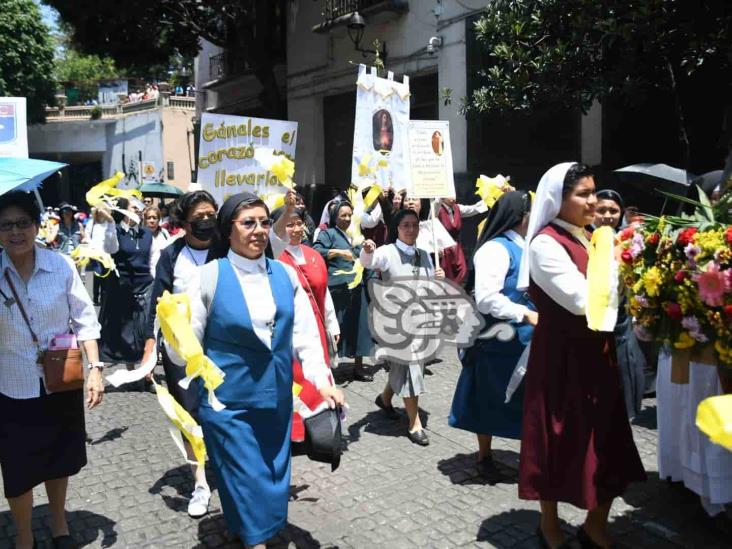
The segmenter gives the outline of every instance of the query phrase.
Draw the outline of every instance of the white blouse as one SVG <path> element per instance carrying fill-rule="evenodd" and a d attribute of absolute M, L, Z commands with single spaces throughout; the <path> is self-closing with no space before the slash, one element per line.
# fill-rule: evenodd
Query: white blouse
<path fill-rule="evenodd" d="M 4 275 L 8 273 L 43 349 L 47 348 L 54 335 L 68 333 L 70 327 L 80 341 L 95 340 L 100 338 L 100 326 L 90 297 L 74 265 L 68 257 L 53 251 L 36 247 L 34 270 L 26 285 L 5 252 L 0 255 L 0 290 L 9 298 L 13 297 Z M 0 300 L 0 387 L 0 393 L 14 399 L 26 399 L 40 397 L 40 380 L 43 379 L 43 369 L 37 363 L 37 350 L 32 341 L 32 337 L 17 304 L 3 304 L 5 297 Z"/>
<path fill-rule="evenodd" d="M 283 264 L 295 290 L 294 301 L 294 316 L 292 346 L 294 355 L 301 363 L 305 378 L 319 389 L 330 385 L 330 373 L 325 361 L 315 318 L 307 295 L 300 284 L 297 275 L 292 267 Z M 228 258 L 238 278 L 247 306 L 255 334 L 265 346 L 271 349 L 272 329 L 276 311 L 276 306 L 266 271 L 266 264 L 264 255 L 257 259 L 248 259 L 229 250 Z M 206 327 L 208 313 L 201 298 L 200 269 L 196 270 L 187 291 L 190 299 L 191 311 L 191 325 L 198 340 L 202 342 Z"/>
<path fill-rule="evenodd" d="M 587 297 L 587 280 L 574 263 L 562 245 L 548 235 L 540 234 L 532 240 L 529 249 L 530 275 L 533 280 L 550 298 L 573 314 L 584 317 Z M 584 228 L 570 224 L 556 217 L 551 223 L 568 231 L 585 247 L 590 247 Z"/>
<path fill-rule="evenodd" d="M 376 248 L 371 254 L 362 249 L 359 256 L 359 260 L 364 268 L 383 271 L 389 271 L 396 267 L 396 262 L 399 256 L 393 253 L 391 246 L 387 245 Z M 397 239 L 395 244 L 398 249 L 407 255 L 412 256 L 416 255 L 417 249 L 415 246 L 409 245 Z M 430 277 L 434 275 L 434 269 L 432 261 L 427 253 L 428 264 L 423 266 Z"/>
<path fill-rule="evenodd" d="M 506 319 L 521 322 L 529 310 L 526 306 L 513 302 L 505 295 L 501 293 L 510 265 L 510 257 L 508 252 L 502 244 L 494 241 L 488 241 L 479 248 L 474 257 L 475 273 L 475 300 L 480 312 L 498 319 Z M 513 230 L 509 230 L 503 234 L 523 249 L 524 245 L 524 238 Z"/>

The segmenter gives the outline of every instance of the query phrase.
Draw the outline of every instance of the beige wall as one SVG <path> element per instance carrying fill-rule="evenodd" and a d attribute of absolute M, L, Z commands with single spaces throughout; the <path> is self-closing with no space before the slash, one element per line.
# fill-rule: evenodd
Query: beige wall
<path fill-rule="evenodd" d="M 163 154 L 164 160 L 163 167 L 165 175 L 165 183 L 176 185 L 186 191 L 191 181 L 191 171 L 193 166 L 194 156 L 193 122 L 195 111 L 188 109 L 181 109 L 168 107 L 163 110 Z M 174 179 L 168 179 L 167 162 L 174 162 Z"/>

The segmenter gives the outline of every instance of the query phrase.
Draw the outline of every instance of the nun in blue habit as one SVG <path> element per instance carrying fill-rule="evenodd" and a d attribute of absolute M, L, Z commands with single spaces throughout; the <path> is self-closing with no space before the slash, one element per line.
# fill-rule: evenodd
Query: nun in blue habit
<path fill-rule="evenodd" d="M 261 547 L 286 525 L 290 475 L 290 435 L 293 406 L 293 356 L 300 360 L 306 378 L 313 383 L 331 407 L 344 402 L 343 392 L 329 385 L 329 371 L 325 363 L 312 307 L 293 268 L 265 257 L 271 220 L 267 206 L 252 193 L 241 193 L 227 199 L 219 212 L 217 260 L 200 267 L 189 289 L 192 326 L 207 355 L 225 374 L 224 382 L 214 392 L 226 408 L 217 412 L 210 406 L 203 386 L 198 412 L 208 453 L 218 480 L 217 485 L 228 530 L 239 537 L 247 547 Z"/>
<path fill-rule="evenodd" d="M 505 403 L 506 389 L 518 360 L 529 342 L 538 316 L 526 292 L 518 291 L 516 287 L 530 210 L 530 198 L 527 192 L 514 191 L 503 194 L 489 212 L 484 230 L 479 239 L 473 259 L 474 266 L 470 276 L 474 283 L 475 301 L 486 322 L 486 331 L 498 322 L 506 322 L 516 329 L 515 337 L 507 342 L 496 339 L 478 339 L 462 358 L 463 367 L 457 384 L 449 419 L 450 426 L 477 433 L 479 450 L 478 459 L 480 471 L 490 485 L 500 481 L 501 476 L 492 459 L 491 446 L 493 436 L 520 439 L 522 422 L 523 384 L 514 392 L 509 403 Z"/>

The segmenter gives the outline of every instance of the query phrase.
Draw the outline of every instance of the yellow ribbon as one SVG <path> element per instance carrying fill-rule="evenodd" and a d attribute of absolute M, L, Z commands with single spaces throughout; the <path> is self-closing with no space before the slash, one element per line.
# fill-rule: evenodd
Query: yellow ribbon
<path fill-rule="evenodd" d="M 702 401 L 697 408 L 696 421 L 697 427 L 709 437 L 711 441 L 722 446 L 731 451 L 732 451 L 732 395 L 722 395 L 708 398 Z"/>
<path fill-rule="evenodd" d="M 207 456 L 202 431 L 200 427 L 193 418 L 172 396 L 166 388 L 154 382 L 158 402 L 170 421 L 185 437 L 189 442 L 196 459 L 200 466 L 204 466 Z M 185 451 L 181 444 L 180 448 L 186 458 Z M 174 434 L 173 436 L 177 443 L 177 438 Z"/>
<path fill-rule="evenodd" d="M 334 272 L 333 275 L 348 275 L 346 276 L 354 275 L 354 278 L 352 282 L 348 284 L 348 289 L 353 289 L 357 287 L 361 284 L 363 278 L 364 268 L 361 264 L 360 261 L 356 260 L 352 269 L 350 270 L 339 270 Z"/>
<path fill-rule="evenodd" d="M 589 259 L 587 269 L 587 295 L 586 314 L 589 328 L 596 331 L 613 332 L 617 318 L 618 294 L 618 284 L 617 265 L 614 258 L 614 234 L 612 229 L 606 225 L 595 230 L 592 235 L 589 252 Z"/>
<path fill-rule="evenodd" d="M 117 189 L 116 186 L 121 182 L 124 177 L 123 172 L 117 172 L 114 176 L 95 185 L 86 194 L 86 201 L 90 206 L 95 207 L 101 204 L 111 205 L 110 202 L 117 198 L 125 198 L 129 199 L 133 197 L 141 199 L 142 195 L 140 191 L 136 189 Z"/>
<path fill-rule="evenodd" d="M 370 188 L 366 195 L 363 199 L 364 205 L 366 209 L 370 208 L 379 198 L 382 193 L 382 189 L 379 185 L 374 183 Z"/>
<path fill-rule="evenodd" d="M 280 155 L 279 158 L 276 162 L 272 163 L 269 169 L 277 178 L 281 184 L 289 189 L 293 189 L 293 182 L 292 177 L 294 176 L 295 168 L 295 163 L 284 155 Z"/>
<path fill-rule="evenodd" d="M 103 274 L 93 273 L 100 278 L 106 278 L 111 272 L 116 270 L 116 265 L 111 255 L 101 250 L 96 249 L 86 244 L 82 244 L 73 250 L 70 255 L 72 259 L 79 268 L 85 268 L 92 259 L 100 263 L 107 271 Z"/>
<path fill-rule="evenodd" d="M 157 315 L 164 338 L 186 363 L 186 377 L 181 383 L 184 388 L 196 377 L 200 377 L 209 394 L 209 402 L 215 410 L 222 410 L 224 406 L 215 396 L 214 390 L 223 383 L 224 373 L 205 355 L 201 346 L 193 331 L 190 321 L 191 316 L 189 299 L 187 293 L 173 294 L 165 291 L 157 304 Z"/>

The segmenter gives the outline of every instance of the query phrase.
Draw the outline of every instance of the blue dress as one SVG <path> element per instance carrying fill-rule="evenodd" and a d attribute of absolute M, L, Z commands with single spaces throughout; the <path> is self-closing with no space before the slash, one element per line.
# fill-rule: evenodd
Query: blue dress
<path fill-rule="evenodd" d="M 290 437 L 292 414 L 294 289 L 285 267 L 276 261 L 266 260 L 270 285 L 276 306 L 271 350 L 257 337 L 239 281 L 228 259 L 219 259 L 216 289 L 209 312 L 203 340 L 204 352 L 226 373 L 225 381 L 215 392 L 226 408 L 218 412 L 211 409 L 202 386 L 199 413 L 207 449 L 218 480 L 217 485 L 228 530 L 240 537 L 245 544 L 253 545 L 267 541 L 286 525 L 289 493 L 290 469 Z"/>
<path fill-rule="evenodd" d="M 521 432 L 524 384 L 519 385 L 509 402 L 505 404 L 505 394 L 507 386 L 520 356 L 531 339 L 533 329 L 531 325 L 484 315 L 486 322 L 486 330 L 498 322 L 508 322 L 518 331 L 515 338 L 505 343 L 496 339 L 479 339 L 474 346 L 468 349 L 462 359 L 463 368 L 459 377 L 449 418 L 449 424 L 454 427 L 480 434 L 519 439 Z M 509 254 L 510 264 L 501 293 L 513 301 L 535 310 L 526 293 L 516 289 L 523 249 L 503 234 L 492 240 L 504 246 Z"/>

